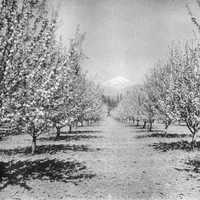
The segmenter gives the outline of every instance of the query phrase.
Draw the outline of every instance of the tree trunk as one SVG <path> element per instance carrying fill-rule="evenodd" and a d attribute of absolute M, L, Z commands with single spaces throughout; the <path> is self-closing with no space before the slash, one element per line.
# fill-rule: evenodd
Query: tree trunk
<path fill-rule="evenodd" d="M 189 122 L 186 120 L 185 121 L 188 128 L 192 134 L 191 148 L 193 151 L 195 144 L 195 138 L 197 130 L 196 130 L 190 126 Z"/>
<path fill-rule="evenodd" d="M 72 131 L 72 125 L 69 125 L 69 133 L 73 132 Z"/>
<path fill-rule="evenodd" d="M 167 134 L 168 125 L 166 124 L 165 124 L 164 135 L 168 135 Z"/>
<path fill-rule="evenodd" d="M 143 125 L 143 129 L 147 128 L 146 127 L 146 120 L 145 120 Z"/>
<path fill-rule="evenodd" d="M 60 127 L 56 127 L 56 138 L 60 137 L 61 129 Z"/>
<path fill-rule="evenodd" d="M 166 136 L 167 132 L 169 125 L 170 127 L 171 121 L 167 121 L 165 124 L 165 128 L 164 133 Z"/>
<path fill-rule="evenodd" d="M 150 120 L 149 125 L 149 132 L 153 131 L 152 130 L 152 120 Z"/>
<path fill-rule="evenodd" d="M 33 136 L 32 139 L 32 154 L 35 154 L 36 152 L 36 136 Z"/>
<path fill-rule="evenodd" d="M 194 132 L 192 136 L 191 147 L 191 148 L 193 151 L 196 143 L 196 132 Z"/>

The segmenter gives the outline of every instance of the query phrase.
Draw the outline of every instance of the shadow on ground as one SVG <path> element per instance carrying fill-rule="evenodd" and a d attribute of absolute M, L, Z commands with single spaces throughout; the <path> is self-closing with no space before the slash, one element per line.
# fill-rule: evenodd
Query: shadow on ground
<path fill-rule="evenodd" d="M 199 180 L 200 166 L 200 160 L 189 160 L 184 163 L 186 164 L 184 168 L 173 168 L 176 170 L 180 172 L 185 172 L 189 173 L 190 178 L 198 178 L 199 181 L 200 179 Z"/>
<path fill-rule="evenodd" d="M 75 140 L 74 141 L 84 140 L 87 139 L 85 140 L 93 139 L 102 138 L 102 136 L 86 135 L 75 134 L 71 135 L 73 134 L 68 135 L 66 134 L 67 135 L 62 135 L 58 137 L 54 136 L 48 137 L 42 137 L 37 140 L 44 141 L 58 141 L 62 140 L 69 141 Z"/>
<path fill-rule="evenodd" d="M 127 127 L 138 127 L 134 124 L 124 124 L 126 128 Z"/>
<path fill-rule="evenodd" d="M 24 161 L 20 161 L 14 162 L 15 161 L 4 162 L 0 162 L 0 190 L 4 189 L 5 188 L 9 185 L 18 185 L 28 190 L 32 189 L 31 188 L 27 183 L 28 180 L 32 180 L 36 179 L 41 180 L 47 180 L 52 182 L 55 181 L 68 183 L 69 182 L 76 184 L 81 181 L 85 179 L 90 179 L 94 177 L 95 175 L 87 170 L 85 165 L 76 161 L 66 161 L 54 159 L 51 160 L 47 159 L 41 159 L 33 161 L 28 160 Z"/>
<path fill-rule="evenodd" d="M 156 150 L 164 152 L 172 150 L 178 150 L 189 151 L 193 150 L 191 148 L 191 141 L 180 140 L 182 141 L 170 142 L 160 142 L 149 145 L 150 146 L 154 148 Z M 195 149 L 200 150 L 200 142 L 196 142 L 195 147 Z"/>
<path fill-rule="evenodd" d="M 0 135 L 0 141 L 6 141 L 8 138 L 8 136 L 2 135 Z"/>
<path fill-rule="evenodd" d="M 141 129 L 146 130 L 142 128 L 144 127 L 140 125 L 138 126 L 135 125 L 135 124 L 125 124 L 125 127 L 133 127 L 137 129 Z"/>
<path fill-rule="evenodd" d="M 163 129 L 158 129 L 150 131 L 146 129 L 141 128 L 143 127 L 138 127 L 137 129 L 137 126 L 135 130 L 134 128 L 134 133 L 146 133 L 146 134 L 150 133 L 154 134 L 153 133 L 155 134 L 158 133 L 162 134 L 163 133 Z"/>
<path fill-rule="evenodd" d="M 76 131 L 67 132 L 63 132 L 60 134 L 66 134 L 64 135 L 71 134 L 87 134 L 96 133 L 100 133 L 103 131 L 97 130 L 74 130 Z"/>
<path fill-rule="evenodd" d="M 134 138 L 139 139 L 141 139 L 154 137 L 159 138 L 177 138 L 192 137 L 188 134 L 183 134 L 169 133 L 165 134 L 164 132 L 160 133 L 162 132 L 155 133 L 154 131 L 154 133 L 142 135 L 139 135 Z"/>
<path fill-rule="evenodd" d="M 52 154 L 56 154 L 57 152 L 74 151 L 78 151 L 91 152 L 98 151 L 101 149 L 97 148 L 91 148 L 86 145 L 74 145 L 76 144 L 71 145 L 57 144 L 59 145 L 51 144 L 53 145 L 49 144 L 51 145 L 43 145 L 37 146 L 36 153 L 37 154 L 43 154 L 47 153 Z M 24 154 L 26 155 L 31 154 L 31 147 L 18 147 L 20 148 L 10 149 L 0 149 L 0 154 L 11 156 L 12 155 L 20 154 Z"/>

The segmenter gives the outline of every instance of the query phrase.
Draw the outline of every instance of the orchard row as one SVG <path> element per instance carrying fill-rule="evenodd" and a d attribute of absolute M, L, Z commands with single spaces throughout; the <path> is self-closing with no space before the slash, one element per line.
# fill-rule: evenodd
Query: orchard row
<path fill-rule="evenodd" d="M 2 0 L 0 7 L 0 118 L 1 126 L 5 124 L 9 125 L 9 131 L 14 130 L 32 135 L 32 153 L 36 152 L 36 141 L 37 137 L 53 128 L 57 129 L 57 136 L 59 136 L 62 127 L 69 126 L 69 129 L 79 123 L 82 124 L 84 120 L 88 121 L 95 121 L 100 119 L 103 113 L 102 106 L 102 92 L 99 86 L 88 79 L 86 74 L 82 70 L 81 65 L 86 57 L 83 52 L 82 45 L 85 35 L 77 29 L 73 39 L 71 39 L 68 47 L 64 46 L 61 40 L 56 40 L 57 20 L 57 14 L 48 12 L 47 0 L 25 0 L 20 3 L 16 0 L 9 1 Z"/>
<path fill-rule="evenodd" d="M 149 131 L 151 131 L 153 122 L 156 120 L 162 121 L 165 125 L 165 134 L 170 124 L 179 121 L 184 121 L 192 135 L 192 140 L 191 144 L 194 148 L 196 134 L 200 129 L 200 44 L 198 40 L 191 41 L 188 41 L 183 44 L 175 44 L 170 48 L 168 58 L 163 61 L 159 61 L 149 72 L 143 84 L 133 87 L 124 97 L 112 114 L 117 118 L 121 120 L 133 120 L 137 122 L 137 126 L 142 120 L 143 128 L 145 128 L 147 124 Z M 193 23 L 199 28 L 200 26 L 197 22 L 196 18 L 189 12 Z"/>

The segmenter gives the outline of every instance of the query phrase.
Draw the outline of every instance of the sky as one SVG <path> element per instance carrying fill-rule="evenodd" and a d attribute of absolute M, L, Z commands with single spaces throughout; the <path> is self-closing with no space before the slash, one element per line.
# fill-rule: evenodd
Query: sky
<path fill-rule="evenodd" d="M 88 71 L 89 76 L 98 81 L 105 81 L 120 76 L 130 80 L 135 84 L 141 83 L 148 72 L 159 59 L 165 59 L 168 54 L 168 50 L 173 41 L 183 41 L 194 37 L 193 31 L 195 28 L 191 22 L 185 4 L 189 3 L 192 9 L 197 6 L 194 1 L 182 0 L 57 0 L 59 7 L 58 11 L 59 15 L 59 25 L 58 34 L 61 34 L 64 43 L 69 44 L 69 39 L 73 37 L 77 25 L 80 25 L 80 30 L 86 33 L 86 38 L 83 45 L 84 52 L 89 58 L 83 62 L 83 69 Z"/>

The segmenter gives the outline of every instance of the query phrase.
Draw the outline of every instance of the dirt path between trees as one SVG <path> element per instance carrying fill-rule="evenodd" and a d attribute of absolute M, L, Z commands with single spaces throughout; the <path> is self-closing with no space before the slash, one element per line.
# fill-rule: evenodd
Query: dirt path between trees
<path fill-rule="evenodd" d="M 111 200 L 146 199 L 150 200 L 165 199 L 199 199 L 200 191 L 200 182 L 197 174 L 190 172 L 184 161 L 198 156 L 199 152 L 188 152 L 180 149 L 163 151 L 155 148 L 156 143 L 160 147 L 165 144 L 169 144 L 183 139 L 183 137 L 189 141 L 187 134 L 178 138 L 146 137 L 147 133 L 137 128 L 120 123 L 110 118 L 108 118 L 97 126 L 81 128 L 78 133 L 66 137 L 57 141 L 50 140 L 49 136 L 41 137 L 38 144 L 43 147 L 46 143 L 55 144 L 63 150 L 53 154 L 53 149 L 51 146 L 51 152 L 46 152 L 32 157 L 24 154 L 16 153 L 12 159 L 19 159 L 32 160 L 42 158 L 49 159 L 74 160 L 84 165 L 88 175 L 80 175 L 80 181 L 72 182 L 42 180 L 37 178 L 27 180 L 27 184 L 32 188 L 29 191 L 18 184 L 10 184 L 0 191 L 0 199 L 79 199 L 107 199 Z M 25 138 L 26 142 L 22 143 L 19 137 L 11 140 L 14 141 L 14 146 L 10 139 L 2 141 L 1 149 L 9 149 L 21 146 L 27 146 L 29 143 L 29 137 Z M 68 145 L 68 149 L 63 147 L 64 143 Z"/>

